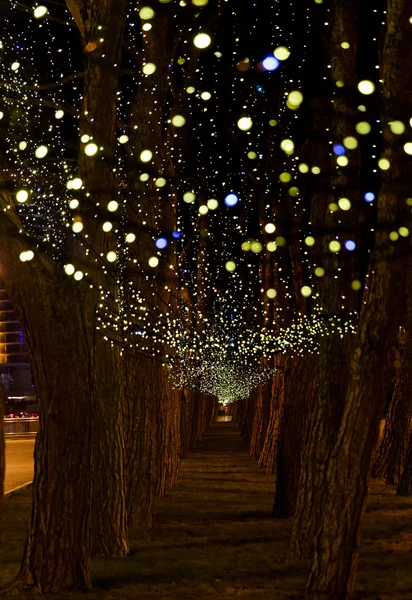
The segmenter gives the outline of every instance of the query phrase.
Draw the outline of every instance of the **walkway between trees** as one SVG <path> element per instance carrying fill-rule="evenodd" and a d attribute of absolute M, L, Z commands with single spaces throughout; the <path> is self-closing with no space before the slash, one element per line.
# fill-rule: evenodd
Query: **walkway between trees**
<path fill-rule="evenodd" d="M 222 423 L 211 427 L 203 442 L 183 461 L 177 487 L 170 489 L 166 497 L 157 500 L 153 529 L 135 529 L 130 532 L 131 555 L 127 558 L 94 558 L 92 564 L 94 591 L 87 595 L 87 600 L 208 600 L 230 600 L 235 597 L 244 600 L 261 600 L 266 597 L 281 600 L 302 600 L 306 579 L 305 564 L 295 562 L 287 564 L 285 560 L 290 532 L 290 521 L 272 519 L 270 515 L 274 492 L 272 476 L 266 476 L 255 461 L 250 460 L 236 424 Z M 412 596 L 412 573 L 410 567 L 412 560 L 412 498 L 395 496 L 395 490 L 375 480 L 372 485 L 365 522 L 365 529 L 356 591 L 365 600 L 410 600 Z M 19 569 L 30 509 L 31 488 L 6 498 L 4 519 L 0 533 L 0 585 L 13 577 Z M 84 600 L 84 593 L 49 595 L 48 600 Z"/>

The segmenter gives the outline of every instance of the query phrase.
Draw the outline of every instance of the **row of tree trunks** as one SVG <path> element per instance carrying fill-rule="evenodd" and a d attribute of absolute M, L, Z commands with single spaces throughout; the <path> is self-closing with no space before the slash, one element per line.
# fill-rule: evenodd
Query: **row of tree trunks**
<path fill-rule="evenodd" d="M 383 127 L 386 146 L 384 154 L 391 162 L 392 168 L 383 175 L 377 210 L 377 226 L 368 287 L 360 313 L 358 330 L 350 360 L 343 415 L 326 467 L 319 521 L 314 541 L 314 549 L 306 594 L 307 599 L 344 600 L 352 598 L 359 551 L 361 521 L 366 502 L 371 459 L 377 441 L 380 423 L 390 379 L 387 362 L 388 349 L 400 324 L 397 320 L 401 313 L 402 287 L 404 267 L 399 248 L 390 242 L 389 232 L 397 227 L 403 211 L 404 183 L 402 168 L 403 160 L 402 153 L 388 127 Z M 406 0 L 392 0 L 388 5 L 385 45 L 381 53 L 382 109 L 382 121 L 386 123 L 403 114 L 412 107 L 411 88 L 411 74 L 406 65 L 412 59 L 407 18 L 409 8 Z M 340 13 L 341 3 L 335 2 L 332 11 L 336 15 L 331 18 L 337 37 L 342 40 L 342 32 L 350 21 L 347 10 Z M 353 7 L 357 9 L 358 4 L 353 1 Z M 333 22 L 339 14 L 341 18 Z"/>

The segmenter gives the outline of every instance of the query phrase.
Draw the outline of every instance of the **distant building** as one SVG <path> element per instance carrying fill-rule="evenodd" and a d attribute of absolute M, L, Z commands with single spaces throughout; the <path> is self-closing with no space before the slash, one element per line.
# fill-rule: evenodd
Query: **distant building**
<path fill-rule="evenodd" d="M 23 333 L 15 312 L 6 291 L 0 284 L 0 374 L 7 397 L 11 402 L 26 399 L 31 401 L 31 403 L 35 403 L 35 395 L 28 352 L 24 339 Z"/>

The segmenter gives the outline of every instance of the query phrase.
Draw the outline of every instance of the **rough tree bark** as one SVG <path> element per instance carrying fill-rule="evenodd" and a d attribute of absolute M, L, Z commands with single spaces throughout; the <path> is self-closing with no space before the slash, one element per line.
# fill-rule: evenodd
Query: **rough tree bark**
<path fill-rule="evenodd" d="M 372 472 L 372 477 L 385 477 L 387 485 L 394 485 L 398 484 L 402 472 L 408 445 L 410 430 L 410 421 L 412 414 L 412 404 L 410 395 L 408 370 L 412 366 L 406 364 L 406 354 L 408 350 L 409 337 L 403 326 L 399 331 L 395 362 L 394 386 L 391 399 L 385 420 L 383 436 L 375 455 Z"/>
<path fill-rule="evenodd" d="M 271 472 L 276 473 L 275 496 L 273 508 L 273 517 L 286 518 L 291 517 L 295 513 L 300 473 L 308 430 L 307 424 L 313 409 L 313 405 L 317 389 L 317 356 L 309 354 L 305 356 L 292 358 L 287 366 L 285 375 L 284 406 L 276 450 L 273 454 L 272 462 L 266 465 L 267 473 L 269 465 L 273 465 Z"/>

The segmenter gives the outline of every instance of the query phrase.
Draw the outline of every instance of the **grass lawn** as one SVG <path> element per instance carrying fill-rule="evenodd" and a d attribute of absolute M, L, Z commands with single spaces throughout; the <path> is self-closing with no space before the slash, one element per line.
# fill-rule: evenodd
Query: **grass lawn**
<path fill-rule="evenodd" d="M 306 577 L 306 564 L 293 562 L 286 565 L 285 559 L 291 522 L 271 520 L 270 512 L 273 495 L 273 478 L 264 475 L 255 462 L 250 460 L 235 427 L 230 424 L 223 423 L 213 427 L 203 443 L 183 461 L 178 486 L 157 502 L 154 527 L 150 530 L 132 530 L 130 538 L 131 554 L 128 559 L 94 559 L 92 563 L 94 591 L 86 596 L 91 600 L 171 600 L 237 598 L 252 600 L 266 598 L 281 600 L 302 598 Z M 373 481 L 368 507 L 357 582 L 357 599 L 383 600 L 412 600 L 412 498 L 397 498 L 392 488 Z M 0 584 L 11 578 L 18 570 L 30 508 L 30 489 L 6 497 L 4 522 L 0 538 Z M 49 598 L 65 600 L 85 598 L 84 594 L 53 594 Z"/>

